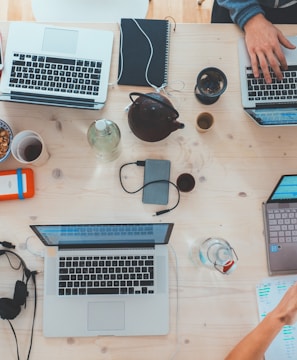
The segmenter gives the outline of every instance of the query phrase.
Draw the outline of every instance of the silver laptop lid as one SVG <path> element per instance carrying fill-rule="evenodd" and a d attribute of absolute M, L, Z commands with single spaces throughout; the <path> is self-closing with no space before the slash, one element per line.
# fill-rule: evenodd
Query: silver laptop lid
<path fill-rule="evenodd" d="M 98 248 L 115 247 L 145 247 L 149 246 L 167 244 L 169 240 L 173 227 L 174 223 L 148 223 L 138 224 L 79 224 L 69 225 L 65 224 L 59 225 L 30 225 L 31 228 L 43 243 L 47 246 L 58 246 L 61 248 L 90 248 L 94 247 Z"/>

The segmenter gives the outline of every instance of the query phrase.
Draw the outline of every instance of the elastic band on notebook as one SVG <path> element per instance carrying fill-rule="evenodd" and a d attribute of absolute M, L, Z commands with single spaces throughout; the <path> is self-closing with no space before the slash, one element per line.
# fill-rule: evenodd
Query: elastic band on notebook
<path fill-rule="evenodd" d="M 17 175 L 18 191 L 18 195 L 19 199 L 24 199 L 23 186 L 22 169 L 20 168 L 19 167 L 16 171 Z"/>

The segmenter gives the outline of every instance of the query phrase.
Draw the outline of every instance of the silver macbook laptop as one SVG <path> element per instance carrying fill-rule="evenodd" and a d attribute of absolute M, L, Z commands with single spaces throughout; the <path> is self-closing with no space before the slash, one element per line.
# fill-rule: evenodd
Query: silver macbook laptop
<path fill-rule="evenodd" d="M 265 230 L 265 235 L 269 273 L 272 275 L 277 274 L 284 274 L 297 273 L 297 175 L 284 175 L 281 178 L 267 201 L 263 203 L 263 207 Z"/>
<path fill-rule="evenodd" d="M 272 83 L 267 85 L 262 75 L 257 80 L 253 75 L 250 60 L 245 44 L 244 38 L 240 38 L 239 43 L 239 60 L 241 88 L 242 104 L 245 111 L 258 125 L 265 126 L 274 126 L 297 125 L 297 48 L 294 50 L 283 49 L 288 65 L 288 70 L 283 72 L 284 77 L 282 81 L 278 81 L 271 71 Z M 293 36 L 288 39 L 297 46 L 297 36 Z"/>
<path fill-rule="evenodd" d="M 9 32 L 5 51 L 4 66 L 1 78 L 0 89 L 1 93 L 0 98 L 2 100 L 61 106 L 94 109 L 99 109 L 103 107 L 107 97 L 108 86 L 113 40 L 113 32 L 81 28 L 68 28 L 28 22 L 12 22 L 9 27 Z"/>
<path fill-rule="evenodd" d="M 168 250 L 167 246 L 173 227 L 173 223 L 149 223 L 145 224 L 117 224 L 31 225 L 30 227 L 46 246 L 44 277 L 43 333 L 46 337 L 70 337 L 108 335 L 126 336 L 131 335 L 166 335 L 169 331 L 169 319 Z"/>

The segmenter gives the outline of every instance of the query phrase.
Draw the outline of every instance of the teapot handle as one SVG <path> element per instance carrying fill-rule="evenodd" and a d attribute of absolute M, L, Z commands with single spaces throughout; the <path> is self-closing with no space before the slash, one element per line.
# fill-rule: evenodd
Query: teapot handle
<path fill-rule="evenodd" d="M 129 94 L 130 99 L 135 105 L 135 100 L 134 102 L 133 96 L 142 96 L 152 100 L 170 109 L 171 110 L 176 114 L 176 118 L 180 117 L 179 116 L 179 114 L 177 110 L 172 106 L 168 104 L 163 101 L 156 98 L 148 94 L 141 93 L 137 92 L 133 92 Z"/>

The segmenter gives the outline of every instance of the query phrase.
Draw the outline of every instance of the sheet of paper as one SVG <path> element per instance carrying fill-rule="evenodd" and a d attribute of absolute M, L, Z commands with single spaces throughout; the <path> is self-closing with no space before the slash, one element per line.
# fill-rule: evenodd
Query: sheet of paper
<path fill-rule="evenodd" d="M 290 276 L 273 277 L 264 279 L 257 287 L 257 294 L 258 308 L 260 320 L 263 320 L 266 315 L 277 305 L 285 293 L 287 289 L 297 281 L 297 275 L 288 275 Z M 265 354 L 265 360 L 281 360 L 279 359 L 293 360 L 297 359 L 297 324 L 290 326 L 285 326 L 272 343 Z"/>

